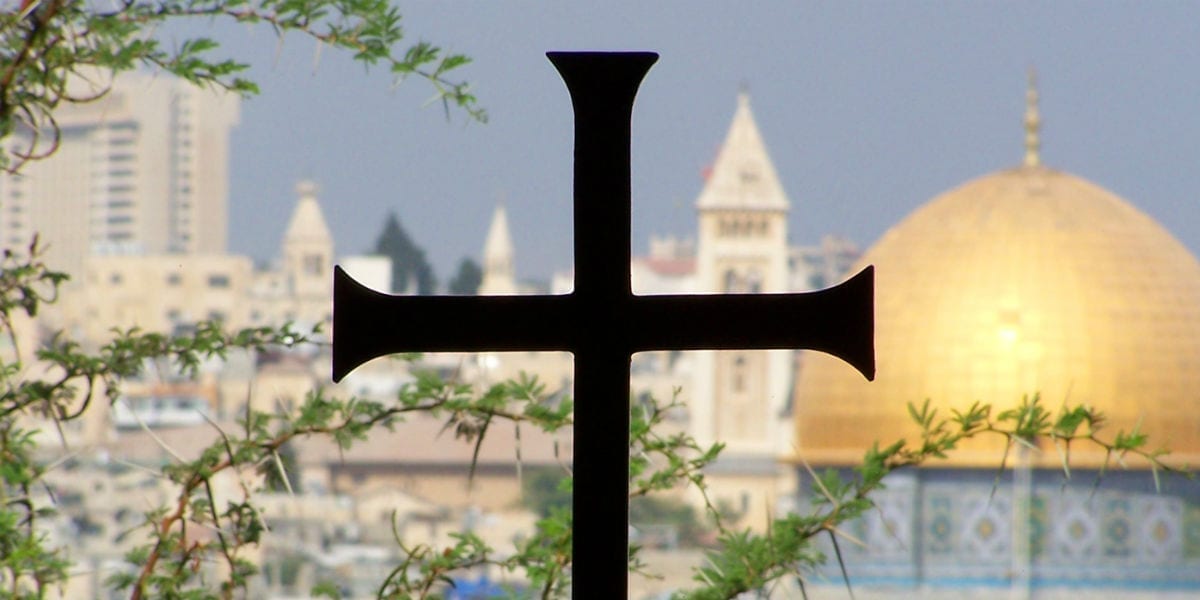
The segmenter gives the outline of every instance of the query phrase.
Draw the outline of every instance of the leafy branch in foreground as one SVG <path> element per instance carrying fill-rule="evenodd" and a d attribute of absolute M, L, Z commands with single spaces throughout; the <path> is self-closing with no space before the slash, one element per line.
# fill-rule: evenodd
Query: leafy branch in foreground
<path fill-rule="evenodd" d="M 170 336 L 133 330 L 118 332 L 114 339 L 93 353 L 85 352 L 79 344 L 57 335 L 34 353 L 35 360 L 25 363 L 20 348 L 16 331 L 16 319 L 36 317 L 43 304 L 54 300 L 67 275 L 47 269 L 41 260 L 36 238 L 24 255 L 6 249 L 0 268 L 0 323 L 12 349 L 0 368 L 0 474 L 0 581 L 10 597 L 43 597 L 49 587 L 66 581 L 67 572 L 62 550 L 48 547 L 45 533 L 38 529 L 38 520 L 54 515 L 53 506 L 40 506 L 35 500 L 49 466 L 36 461 L 36 430 L 22 423 L 29 417 L 49 418 L 63 436 L 63 424 L 81 418 L 99 394 L 112 404 L 120 395 L 123 382 L 143 374 L 150 364 L 163 363 L 179 373 L 194 376 L 204 360 L 225 358 L 230 350 L 287 347 L 307 342 L 308 337 L 285 327 L 248 329 L 226 334 L 217 323 L 201 323 L 191 336 Z M 188 503 L 201 484 L 211 497 L 210 475 L 221 467 L 207 451 L 185 474 L 184 469 L 168 470 L 174 481 L 187 483 Z M 239 536 L 253 542 L 253 523 L 242 510 L 231 506 L 224 514 L 225 518 L 251 523 L 239 529 Z M 168 533 L 166 537 L 182 544 L 187 542 L 186 529 Z M 244 566 L 229 554 L 235 577 L 245 572 Z M 161 528 L 166 532 L 171 529 L 169 521 Z M 143 558 L 153 561 L 153 552 Z"/>
<path fill-rule="evenodd" d="M 424 40 L 406 45 L 399 10 L 387 0 L 119 0 L 110 4 L 78 0 L 23 0 L 19 9 L 0 12 L 0 141 L 15 133 L 29 134 L 22 147 L 0 154 L 0 168 L 14 172 L 26 161 L 44 158 L 55 152 L 61 135 L 53 112 L 60 104 L 92 101 L 107 93 L 113 75 L 143 66 L 164 70 L 198 85 L 225 89 L 244 96 L 258 93 L 256 84 L 242 76 L 249 65 L 233 58 L 215 58 L 218 41 L 204 37 L 193 37 L 171 46 L 162 39 L 161 26 L 187 19 L 218 19 L 269 26 L 281 40 L 287 32 L 298 32 L 325 46 L 347 52 L 366 66 L 385 66 L 398 82 L 413 76 L 429 82 L 448 114 L 451 105 L 465 111 L 472 119 L 486 121 L 486 116 L 466 82 L 452 77 L 452 72 L 470 61 L 465 55 L 450 53 Z"/>

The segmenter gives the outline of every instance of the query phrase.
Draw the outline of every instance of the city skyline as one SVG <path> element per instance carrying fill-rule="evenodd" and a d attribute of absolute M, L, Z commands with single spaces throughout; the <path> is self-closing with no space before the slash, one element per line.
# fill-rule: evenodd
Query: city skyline
<path fill-rule="evenodd" d="M 78 275 L 84 268 L 85 256 L 182 253 L 225 254 L 228 240 L 229 132 L 238 121 L 239 98 L 204 91 L 185 81 L 139 73 L 126 75 L 106 94 L 93 102 L 62 105 L 55 113 L 60 134 L 53 158 L 25 163 L 18 176 L 0 178 L 0 236 L 8 247 L 24 247 L 35 233 L 40 237 L 48 265 Z"/>
<path fill-rule="evenodd" d="M 1117 7 L 922 4 L 914 7 L 806 5 L 798 7 L 670 4 L 644 7 L 519 5 L 454 7 L 416 5 L 402 8 L 410 34 L 475 59 L 460 75 L 471 82 L 492 119 L 486 126 L 468 122 L 453 110 L 447 123 L 439 106 L 420 108 L 431 91 L 414 79 L 391 91 L 386 73 L 362 69 L 293 35 L 278 52 L 270 32 L 218 31 L 227 52 L 251 61 L 264 94 L 243 104 L 243 122 L 233 131 L 230 250 L 270 260 L 298 178 L 317 180 L 339 256 L 368 251 L 388 210 L 394 210 L 445 281 L 463 255 L 479 259 L 492 208 L 505 203 L 514 237 L 518 277 L 543 279 L 571 265 L 570 105 L 564 88 L 542 54 L 551 49 L 649 49 L 662 53 L 635 105 L 633 141 L 634 254 L 643 253 L 650 233 L 693 235 L 701 172 L 713 160 L 741 86 L 745 84 L 791 203 L 792 243 L 813 243 L 824 233 L 844 234 L 868 248 L 892 223 L 929 199 L 961 183 L 1021 163 L 1025 73 L 1031 65 L 1040 72 L 1044 163 L 1090 179 L 1134 203 L 1165 226 L 1194 253 L 1200 248 L 1200 220 L 1194 199 L 1200 176 L 1192 166 L 1200 152 L 1200 122 L 1191 107 L 1200 95 L 1200 83 L 1187 76 L 1200 62 L 1193 29 L 1200 11 L 1190 6 Z"/>

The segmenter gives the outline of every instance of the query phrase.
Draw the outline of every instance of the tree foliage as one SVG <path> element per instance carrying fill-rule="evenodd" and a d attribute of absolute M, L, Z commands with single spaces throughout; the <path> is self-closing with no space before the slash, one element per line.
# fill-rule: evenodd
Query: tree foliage
<path fill-rule="evenodd" d="M 541 517 L 549 517 L 555 509 L 571 508 L 572 496 L 570 488 L 563 478 L 560 470 L 555 468 L 539 467 L 524 470 L 522 482 L 522 504 Z"/>
<path fill-rule="evenodd" d="M 426 258 L 424 250 L 417 245 L 402 226 L 395 212 L 391 212 L 376 240 L 373 253 L 379 255 L 386 256 L 391 259 L 392 292 L 425 295 L 433 294 L 436 287 L 436 279 L 432 268 Z"/>
<path fill-rule="evenodd" d="M 460 261 L 455 275 L 448 284 L 448 293 L 454 295 L 476 295 L 482 280 L 483 273 L 479 265 L 470 258 L 465 257 Z"/>
<path fill-rule="evenodd" d="M 166 71 L 198 85 L 225 89 L 244 96 L 258 92 L 256 84 L 243 76 L 249 65 L 239 59 L 219 56 L 219 42 L 208 37 L 192 37 L 173 44 L 162 26 L 185 20 L 224 20 L 268 27 L 281 39 L 288 32 L 298 32 L 334 49 L 347 52 L 364 65 L 387 69 L 397 82 L 413 76 L 430 83 L 448 112 L 453 105 L 477 120 L 487 119 L 466 82 L 454 78 L 454 71 L 470 61 L 464 55 L 448 53 L 427 41 L 408 41 L 398 9 L 386 0 L 118 0 L 114 2 L 90 2 L 83 0 L 20 0 L 19 6 L 0 12 L 0 141 L 21 132 L 20 143 L 0 154 L 0 167 L 15 172 L 25 161 L 47 157 L 57 149 L 60 133 L 54 112 L 62 104 L 92 101 L 108 92 L 114 75 L 141 67 Z"/>

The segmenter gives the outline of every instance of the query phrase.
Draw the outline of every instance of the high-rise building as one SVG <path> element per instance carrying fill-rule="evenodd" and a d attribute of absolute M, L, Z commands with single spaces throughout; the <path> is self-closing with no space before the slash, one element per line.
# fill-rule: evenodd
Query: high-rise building
<path fill-rule="evenodd" d="M 145 74 L 130 74 L 119 77 L 108 92 L 95 101 L 61 106 L 55 114 L 61 134 L 54 160 L 27 162 L 18 175 L 0 178 L 0 243 L 6 246 L 25 246 L 36 232 L 46 250 L 46 261 L 54 268 L 77 273 L 88 255 L 189 253 L 220 254 L 226 250 L 230 130 L 239 118 L 239 103 L 236 96 L 199 88 L 181 80 Z"/>

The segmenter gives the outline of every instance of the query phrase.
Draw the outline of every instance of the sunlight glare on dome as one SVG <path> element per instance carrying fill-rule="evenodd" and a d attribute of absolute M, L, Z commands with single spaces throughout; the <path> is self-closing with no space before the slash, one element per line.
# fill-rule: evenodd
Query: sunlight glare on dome
<path fill-rule="evenodd" d="M 797 380 L 795 413 L 799 456 L 812 463 L 847 464 L 859 460 L 865 447 L 916 435 L 905 405 L 928 399 L 947 416 L 951 408 L 965 410 L 975 401 L 994 404 L 994 414 L 1019 403 L 1023 395 L 1039 393 L 1049 410 L 1085 402 L 1110 418 L 1101 437 L 1140 426 L 1156 446 L 1169 447 L 1177 462 L 1200 458 L 1200 263 L 1158 223 L 1114 194 L 1078 177 L 1043 167 L 1036 162 L 983 177 L 933 199 L 888 231 L 851 272 L 871 263 L 876 266 L 877 382 L 865 382 L 849 367 L 824 354 L 805 353 Z M 959 466 L 996 465 L 1003 440 L 998 437 L 954 451 L 949 464 Z M 1072 448 L 1072 464 L 1097 464 L 1104 458 L 1081 446 Z M 1039 464 L 1058 464 L 1059 455 L 1048 447 L 1033 459 Z"/>

